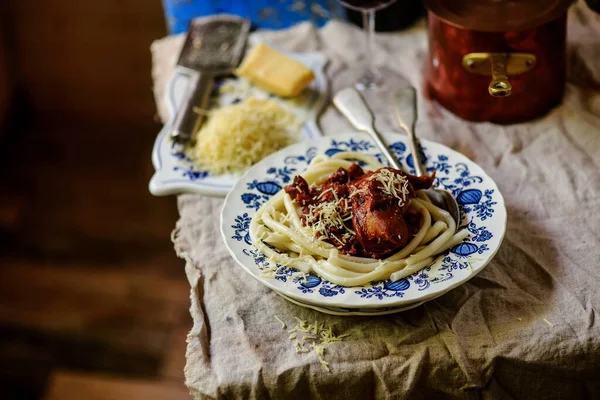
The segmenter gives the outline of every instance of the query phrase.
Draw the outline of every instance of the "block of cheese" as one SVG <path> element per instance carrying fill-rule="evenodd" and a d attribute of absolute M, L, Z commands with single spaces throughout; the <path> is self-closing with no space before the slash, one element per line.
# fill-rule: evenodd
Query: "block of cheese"
<path fill-rule="evenodd" d="M 314 78 L 313 71 L 303 64 L 262 43 L 252 48 L 244 58 L 239 68 L 237 69 L 236 74 L 247 79 L 257 86 L 273 94 L 283 97 L 292 97 L 298 95 Z"/>

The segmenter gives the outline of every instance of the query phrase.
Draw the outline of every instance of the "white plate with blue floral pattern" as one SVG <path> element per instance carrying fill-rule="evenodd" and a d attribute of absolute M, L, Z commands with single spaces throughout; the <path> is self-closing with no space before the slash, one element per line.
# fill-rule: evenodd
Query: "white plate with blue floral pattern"
<path fill-rule="evenodd" d="M 346 308 L 336 307 L 323 307 L 297 301 L 280 293 L 276 292 L 278 294 L 283 298 L 292 303 L 300 306 L 308 308 L 327 314 L 339 316 L 377 316 L 393 314 L 409 310 L 417 307 L 425 303 L 425 301 L 416 302 L 405 306 L 367 309 Z"/>
<path fill-rule="evenodd" d="M 435 298 L 465 282 L 477 274 L 488 264 L 499 249 L 505 233 L 507 216 L 503 198 L 494 181 L 476 164 L 463 155 L 438 143 L 422 140 L 425 162 L 429 170 L 436 170 L 436 186 L 450 191 L 458 201 L 461 212 L 461 227 L 471 234 L 462 242 L 438 256 L 431 265 L 404 279 L 394 282 L 382 281 L 359 287 L 344 287 L 333 284 L 316 275 L 310 275 L 306 278 L 300 277 L 297 271 L 283 266 L 277 266 L 275 279 L 261 276 L 261 269 L 271 268 L 267 259 L 252 245 L 248 231 L 250 221 L 260 206 L 306 168 L 309 162 L 318 154 L 332 154 L 347 150 L 364 152 L 383 160 L 374 143 L 365 133 L 346 133 L 292 145 L 266 158 L 249 169 L 227 196 L 221 213 L 221 232 L 231 255 L 246 273 L 277 292 L 301 303 L 323 307 L 348 309 L 356 312 L 369 311 L 385 311 L 392 307 L 402 307 Z M 412 158 L 408 149 L 406 135 L 385 134 L 385 139 L 407 172 L 414 173 Z"/>
<path fill-rule="evenodd" d="M 224 197 L 239 179 L 238 175 L 229 174 L 215 176 L 198 168 L 187 154 L 181 150 L 173 148 L 169 133 L 189 80 L 189 76 L 176 72 L 168 84 L 164 100 L 168 107 L 170 118 L 156 138 L 153 149 L 152 157 L 155 173 L 149 182 L 149 190 L 154 195 L 160 196 L 188 192 Z M 297 119 L 303 123 L 299 133 L 299 140 L 313 139 L 323 136 L 316 122 L 318 114 L 328 98 L 328 82 L 323 70 L 327 58 L 321 53 L 285 53 L 313 69 L 315 78 L 308 88 L 299 95 L 289 100 L 273 96 L 241 79 L 227 79 L 216 83 L 213 95 L 211 107 L 221 107 L 236 103 L 250 96 L 258 98 L 270 98 L 295 114 Z"/>

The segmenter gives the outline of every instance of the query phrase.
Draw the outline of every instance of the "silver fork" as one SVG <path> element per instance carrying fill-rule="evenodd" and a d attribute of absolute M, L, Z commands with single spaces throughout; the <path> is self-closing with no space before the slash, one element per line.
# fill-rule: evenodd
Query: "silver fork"
<path fill-rule="evenodd" d="M 337 93 L 333 100 L 334 104 L 338 109 L 351 123 L 356 129 L 368 133 L 373 139 L 392 167 L 398 169 L 402 169 L 396 158 L 392 153 L 380 134 L 375 127 L 375 117 L 359 92 L 353 88 L 346 88 Z M 396 95 L 395 102 L 396 116 L 401 127 L 407 132 L 415 169 L 418 175 L 426 175 L 427 171 L 423 164 L 418 140 L 415 133 L 415 123 L 417 118 L 416 99 L 416 93 L 414 88 L 408 87 L 399 90 Z M 438 207 L 448 211 L 458 226 L 460 222 L 460 214 L 457 202 L 451 194 L 445 190 L 430 188 L 425 191 L 432 203 Z"/>

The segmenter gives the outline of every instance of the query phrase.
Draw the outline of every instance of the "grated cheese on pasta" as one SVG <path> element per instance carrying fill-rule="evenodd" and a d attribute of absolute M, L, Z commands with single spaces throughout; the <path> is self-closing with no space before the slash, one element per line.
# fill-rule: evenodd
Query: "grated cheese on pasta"
<path fill-rule="evenodd" d="M 315 205 L 312 204 L 308 206 L 309 211 L 306 215 L 306 221 L 307 227 L 311 233 L 313 238 L 321 240 L 327 238 L 328 234 L 335 237 L 334 235 L 330 233 L 333 228 L 344 229 L 354 234 L 352 230 L 345 226 L 344 221 L 351 219 L 351 215 L 344 214 L 340 213 L 338 205 L 339 204 L 339 200 L 337 201 L 332 201 L 319 203 Z"/>
<path fill-rule="evenodd" d="M 395 173 L 388 169 L 383 169 L 376 173 L 375 173 L 368 178 L 370 180 L 376 180 L 380 182 L 382 186 L 381 188 L 382 192 L 398 199 L 398 203 L 399 207 L 403 207 L 405 205 L 410 193 L 408 179 Z"/>
<path fill-rule="evenodd" d="M 314 239 L 323 240 L 330 236 L 334 237 L 338 242 L 343 243 L 344 242 L 331 233 L 332 228 L 341 229 L 347 231 L 341 236 L 345 239 L 351 237 L 345 235 L 350 234 L 355 235 L 354 231 L 346 226 L 344 222 L 352 219 L 352 212 L 348 212 L 348 206 L 346 203 L 344 208 L 346 212 L 340 212 L 340 202 L 344 199 L 339 199 L 333 188 L 328 188 L 321 193 L 318 198 L 321 198 L 326 192 L 331 192 L 335 199 L 334 201 L 324 202 L 308 206 L 308 212 L 305 218 L 307 227 Z M 384 193 L 398 199 L 398 206 L 403 207 L 408 200 L 410 192 L 408 179 L 395 173 L 388 169 L 383 169 L 378 172 L 371 175 L 368 180 L 377 180 L 381 185 L 380 190 Z M 367 189 L 353 190 L 349 197 L 351 197 L 368 190 Z"/>

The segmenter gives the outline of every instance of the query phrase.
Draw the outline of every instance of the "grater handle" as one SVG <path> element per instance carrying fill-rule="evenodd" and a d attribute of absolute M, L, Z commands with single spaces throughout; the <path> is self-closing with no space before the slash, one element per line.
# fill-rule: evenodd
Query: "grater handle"
<path fill-rule="evenodd" d="M 211 73 L 189 70 L 190 80 L 186 91 L 178 108 L 175 120 L 171 132 L 171 136 L 174 142 L 184 144 L 190 142 L 193 136 L 200 126 L 204 118 L 202 111 L 207 109 L 208 103 L 212 89 L 214 76 Z"/>

